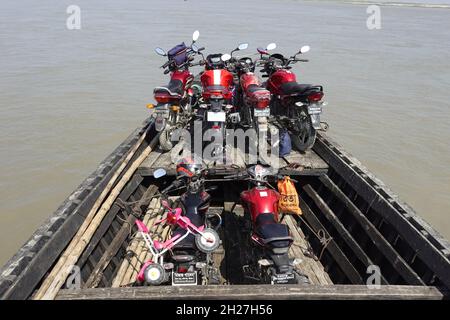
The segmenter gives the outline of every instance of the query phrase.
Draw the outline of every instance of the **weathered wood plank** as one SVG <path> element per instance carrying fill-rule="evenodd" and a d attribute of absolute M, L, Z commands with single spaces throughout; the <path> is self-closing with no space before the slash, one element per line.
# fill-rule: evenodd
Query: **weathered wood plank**
<path fill-rule="evenodd" d="M 331 255 L 347 277 L 353 284 L 360 284 L 364 282 L 361 276 L 348 259 L 348 258 L 332 238 L 326 248 L 326 249 Z M 327 238 L 330 238 L 330 236 L 325 228 L 309 207 L 301 196 L 299 196 L 300 204 L 303 214 L 303 216 L 308 223 L 317 235 L 319 230 L 323 230 L 324 233 Z"/>
<path fill-rule="evenodd" d="M 336 229 L 344 241 L 350 248 L 358 259 L 367 267 L 375 264 L 371 260 L 345 227 L 340 221 L 329 207 L 317 192 L 317 191 L 312 188 L 311 185 L 305 185 L 303 189 L 310 196 L 326 218 Z M 380 279 L 383 285 L 388 283 L 384 276 L 380 274 Z"/>
<path fill-rule="evenodd" d="M 302 261 L 298 267 L 299 270 L 307 275 L 311 282 L 311 284 L 324 285 L 329 284 L 333 284 L 329 276 L 324 269 L 320 261 L 317 261 L 310 257 L 304 254 L 303 250 L 308 247 L 307 241 L 301 229 L 297 227 L 295 219 L 291 215 L 286 215 L 283 219 L 283 223 L 287 224 L 289 228 L 294 239 L 294 242 L 291 247 L 290 251 L 293 258 L 301 259 Z"/>
<path fill-rule="evenodd" d="M 446 286 L 450 288 L 450 263 L 449 259 L 441 249 L 448 249 L 450 244 L 439 236 L 430 226 L 423 222 L 418 223 L 416 219 L 417 215 L 412 209 L 408 208 L 397 201 L 398 200 L 390 196 L 391 192 L 354 158 L 343 150 L 339 145 L 329 140 L 328 137 L 318 136 L 314 148 L 343 179 L 356 190 L 361 197 L 370 204 L 373 209 L 387 222 L 395 228 L 402 237 L 410 246 L 416 250 L 417 255 L 436 275 Z M 374 186 L 379 186 L 376 190 Z"/>
<path fill-rule="evenodd" d="M 115 256 L 122 244 L 128 236 L 130 227 L 136 221 L 136 217 L 130 214 L 127 218 L 126 223 L 123 224 L 121 228 L 112 241 L 106 249 L 101 258 L 97 264 L 94 268 L 85 284 L 85 287 L 95 287 L 99 284 L 102 277 L 104 271 L 110 262 L 113 257 Z M 154 184 L 147 189 L 143 196 L 135 207 L 138 208 L 149 204 L 151 196 L 155 194 L 158 188 Z"/>
<path fill-rule="evenodd" d="M 426 285 L 409 265 L 404 260 L 371 222 L 356 206 L 328 176 L 324 176 L 319 178 L 323 184 L 339 199 L 340 199 L 348 211 L 359 223 L 371 240 L 372 242 L 390 262 L 394 268 L 398 270 L 402 278 L 412 285 Z"/>
<path fill-rule="evenodd" d="M 278 300 L 293 299 L 335 299 L 344 300 L 366 299 L 410 300 L 414 299 L 427 300 L 440 300 L 448 296 L 448 291 L 440 291 L 437 287 L 417 286 L 398 286 L 386 285 L 379 288 L 369 288 L 363 285 L 261 285 L 211 286 L 155 286 L 112 288 L 99 288 L 76 290 L 61 290 L 55 299 L 115 299 L 151 300 L 164 299 L 199 299 L 203 300 L 230 299 Z"/>

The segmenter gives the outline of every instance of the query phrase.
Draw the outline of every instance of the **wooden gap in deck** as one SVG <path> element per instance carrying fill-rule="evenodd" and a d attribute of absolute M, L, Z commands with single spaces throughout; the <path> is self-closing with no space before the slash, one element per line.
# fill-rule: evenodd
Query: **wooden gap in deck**
<path fill-rule="evenodd" d="M 358 243 L 339 220 L 334 213 L 315 190 L 309 185 L 307 185 L 303 188 L 312 199 L 316 206 L 322 213 L 325 218 L 329 221 L 331 226 L 328 230 L 334 238 L 339 238 L 343 239 L 340 243 L 342 249 L 351 260 L 352 263 L 361 275 L 365 274 L 367 267 L 374 264 Z M 387 282 L 382 273 L 381 275 L 381 280 L 383 284 L 386 284 Z M 353 256 L 356 259 L 352 259 Z"/>
<path fill-rule="evenodd" d="M 347 256 L 336 243 L 336 239 L 332 238 L 327 246 L 325 250 L 329 252 L 333 259 L 345 275 L 346 277 L 345 281 L 350 283 L 357 284 L 363 283 L 363 279 L 359 273 L 352 264 Z M 326 237 L 330 238 L 328 231 L 320 221 L 313 211 L 309 206 L 308 202 L 304 196 L 299 196 L 300 202 L 301 207 L 304 214 L 303 216 L 307 222 L 317 235 L 320 229 L 324 232 Z M 336 279 L 330 274 L 331 278 L 334 283 L 343 283 L 341 279 Z M 333 269 L 328 269 L 331 271 Z"/>

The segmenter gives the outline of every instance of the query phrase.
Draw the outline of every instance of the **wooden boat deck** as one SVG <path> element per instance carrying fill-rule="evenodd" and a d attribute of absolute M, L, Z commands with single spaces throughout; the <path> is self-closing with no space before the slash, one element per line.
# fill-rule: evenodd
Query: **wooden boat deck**
<path fill-rule="evenodd" d="M 310 298 L 339 299 L 440 299 L 449 297 L 450 281 L 450 243 L 439 234 L 360 163 L 327 136 L 319 135 L 312 152 L 301 154 L 294 152 L 284 163 L 298 163 L 299 167 L 283 168 L 296 170 L 287 174 L 297 175 L 297 186 L 303 216 L 285 216 L 283 222 L 288 225 L 295 239 L 290 255 L 303 260 L 299 267 L 310 279 L 313 285 L 271 286 L 247 283 L 239 269 L 244 263 L 246 250 L 239 227 L 243 210 L 236 203 L 244 186 L 231 182 L 220 182 L 210 209 L 222 212 L 224 226 L 221 230 L 222 247 L 213 258 L 220 267 L 222 286 L 173 287 L 130 287 L 142 260 L 150 257 L 137 239 L 131 236 L 135 233 L 134 222 L 135 218 L 120 206 L 120 201 L 132 202 L 135 208 L 145 213 L 144 220 L 150 226 L 161 213 L 156 195 L 160 186 L 174 178 L 170 175 L 157 182 L 152 176 L 154 168 L 165 167 L 173 176 L 174 164 L 170 159 L 170 153 L 162 153 L 156 146 L 157 135 L 149 118 L 134 132 L 81 184 L 31 237 L 29 241 L 0 269 L 0 299 L 32 299 L 54 275 L 62 278 L 51 298 L 65 299 L 108 298 L 130 299 L 203 298 L 244 299 L 306 299 Z M 63 258 L 79 268 L 82 288 L 69 290 L 69 269 L 56 269 Z M 365 286 L 368 267 L 377 265 L 381 272 L 381 288 L 373 291 Z M 165 238 L 169 233 L 169 229 L 161 226 L 156 230 Z M 226 166 L 219 174 L 228 172 Z"/>
<path fill-rule="evenodd" d="M 280 169 L 280 173 L 295 176 L 316 176 L 325 175 L 328 171 L 329 166 L 315 151 L 309 150 L 303 153 L 293 150 L 290 154 L 277 160 L 277 165 Z M 158 149 L 151 153 L 138 168 L 138 173 L 143 176 L 152 176 L 154 169 L 163 168 L 167 171 L 168 175 L 175 175 L 176 171 L 176 162 L 182 158 L 183 144 L 179 142 L 171 152 L 164 152 Z M 225 175 L 235 171 L 236 166 L 244 170 L 249 164 L 249 159 L 244 156 L 246 153 L 236 147 L 227 150 L 228 161 L 219 164 L 206 161 L 205 164 L 214 167 L 218 175 Z"/>
<path fill-rule="evenodd" d="M 247 254 L 243 251 L 249 250 L 239 230 L 241 230 L 240 225 L 243 214 L 243 209 L 241 206 L 231 202 L 226 202 L 221 206 L 210 207 L 210 211 L 214 211 L 220 214 L 224 220 L 224 224 L 221 230 L 221 235 L 222 243 L 218 250 L 214 253 L 213 259 L 218 270 L 222 284 L 239 284 L 246 283 L 241 267 L 247 263 L 241 258 Z M 302 260 L 296 268 L 309 277 L 311 284 L 318 285 L 328 285 L 333 283 L 316 256 L 310 254 L 310 250 L 309 245 L 301 229 L 297 227 L 297 222 L 293 217 L 286 215 L 283 219 L 283 223 L 287 224 L 292 232 L 294 242 L 290 250 L 289 254 L 291 258 L 296 258 Z M 149 260 L 152 256 L 146 247 L 143 238 L 136 234 L 131 237 L 133 239 L 128 243 L 126 251 L 128 254 L 121 264 L 112 281 L 111 288 L 132 286 L 135 285 L 136 277 L 138 272 L 145 261 Z M 146 213 L 142 219 L 152 234 L 157 235 L 164 241 L 170 238 L 171 232 L 170 227 L 161 225 L 155 226 L 155 221 L 164 218 L 164 211 L 160 205 L 160 198 L 153 198 Z M 95 284 L 88 280 L 86 283 L 87 288 Z M 178 197 L 172 197 L 172 201 L 177 202 Z"/>

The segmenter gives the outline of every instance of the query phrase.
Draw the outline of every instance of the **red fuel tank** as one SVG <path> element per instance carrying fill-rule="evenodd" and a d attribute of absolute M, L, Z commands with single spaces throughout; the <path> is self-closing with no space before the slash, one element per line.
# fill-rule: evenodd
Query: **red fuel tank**
<path fill-rule="evenodd" d="M 204 99 L 208 100 L 212 97 L 223 98 L 228 100 L 232 98 L 232 89 L 234 85 L 234 81 L 232 73 L 224 69 L 219 69 L 217 70 L 205 70 L 201 77 L 200 77 L 203 88 L 203 95 Z"/>
<path fill-rule="evenodd" d="M 278 220 L 278 207 L 279 193 L 275 190 L 264 187 L 256 187 L 246 191 L 241 192 L 241 200 L 247 207 L 250 212 L 253 222 L 255 222 L 258 215 L 262 213 L 273 213 L 277 222 Z"/>
<path fill-rule="evenodd" d="M 296 75 L 292 72 L 288 70 L 282 69 L 273 73 L 268 80 L 266 86 L 269 91 L 273 94 L 276 95 L 280 95 L 282 94 L 281 85 L 287 82 L 296 82 Z"/>

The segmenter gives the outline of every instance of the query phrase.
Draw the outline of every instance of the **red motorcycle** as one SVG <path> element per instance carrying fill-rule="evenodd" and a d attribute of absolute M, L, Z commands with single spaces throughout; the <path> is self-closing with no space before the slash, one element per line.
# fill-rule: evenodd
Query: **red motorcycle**
<path fill-rule="evenodd" d="M 293 241 L 287 225 L 279 223 L 278 210 L 278 201 L 280 196 L 278 192 L 268 187 L 268 177 L 279 177 L 273 173 L 270 167 L 260 165 L 256 165 L 248 168 L 245 172 L 226 177 L 232 179 L 242 179 L 248 181 L 250 185 L 248 190 L 244 191 L 239 195 L 245 211 L 244 215 L 249 225 L 249 247 L 253 249 L 248 258 L 251 262 L 243 268 L 244 273 L 247 278 L 254 279 L 258 279 L 261 283 L 280 284 L 293 283 L 297 284 L 301 283 L 305 284 L 309 283 L 308 277 L 295 270 L 296 260 L 289 258 L 288 253 L 290 247 Z"/>
<path fill-rule="evenodd" d="M 231 59 L 231 54 L 210 54 L 201 63 L 205 65 L 205 70 L 201 73 L 200 78 L 202 89 L 202 101 L 199 105 L 199 110 L 198 114 L 203 122 L 203 131 L 205 140 L 209 141 L 213 141 L 206 151 L 207 156 L 217 157 L 223 154 L 223 149 L 226 136 L 226 129 L 229 123 L 237 123 L 238 119 L 233 102 L 235 87 L 234 75 L 228 68 L 227 62 Z"/>
<path fill-rule="evenodd" d="M 197 40 L 199 36 L 199 32 L 195 31 L 193 35 L 193 40 L 191 46 L 186 46 L 184 42 L 174 47 L 166 53 L 164 50 L 159 47 L 155 49 L 156 53 L 162 56 L 168 56 L 168 61 L 160 67 L 165 69 L 164 74 L 170 73 L 170 80 L 167 86 L 162 86 L 154 88 L 154 97 L 158 105 L 148 104 L 148 108 L 154 109 L 153 117 L 155 118 L 155 127 L 156 131 L 160 132 L 159 141 L 161 149 L 165 151 L 171 150 L 173 146 L 171 139 L 172 134 L 175 129 L 184 127 L 190 120 L 192 113 L 192 108 L 196 103 L 196 97 L 191 87 L 194 79 L 193 75 L 188 68 L 197 64 L 192 63 L 195 54 L 198 53 L 198 49 L 194 44 Z"/>
<path fill-rule="evenodd" d="M 254 74 L 255 68 L 255 62 L 249 57 L 242 57 L 238 59 L 233 58 L 229 63 L 229 69 L 234 71 L 238 78 L 239 85 L 237 89 L 236 100 L 235 104 L 239 106 L 239 112 L 240 124 L 249 127 L 255 128 L 258 134 L 261 132 L 267 132 L 268 124 L 268 119 L 270 115 L 270 103 L 271 95 L 270 91 L 263 87 L 259 78 Z M 235 50 L 239 50 L 242 45 L 248 46 L 246 44 L 242 44 Z"/>
<path fill-rule="evenodd" d="M 306 62 L 309 60 L 303 59 L 298 59 L 297 56 L 309 51 L 309 46 L 303 46 L 298 53 L 288 58 L 280 54 L 275 54 L 269 55 L 268 49 L 274 49 L 277 45 L 271 44 L 266 49 L 258 48 L 258 51 L 261 55 L 261 60 L 263 77 L 269 77 L 266 83 L 266 87 L 272 94 L 272 100 L 271 105 L 272 115 L 275 116 L 282 126 L 289 130 L 294 146 L 300 151 L 305 151 L 313 146 L 316 138 L 316 130 L 321 129 L 320 116 L 324 102 L 321 101 L 324 95 L 323 87 L 318 85 L 300 84 L 297 82 L 295 74 L 290 71 L 291 65 L 297 62 Z"/>

